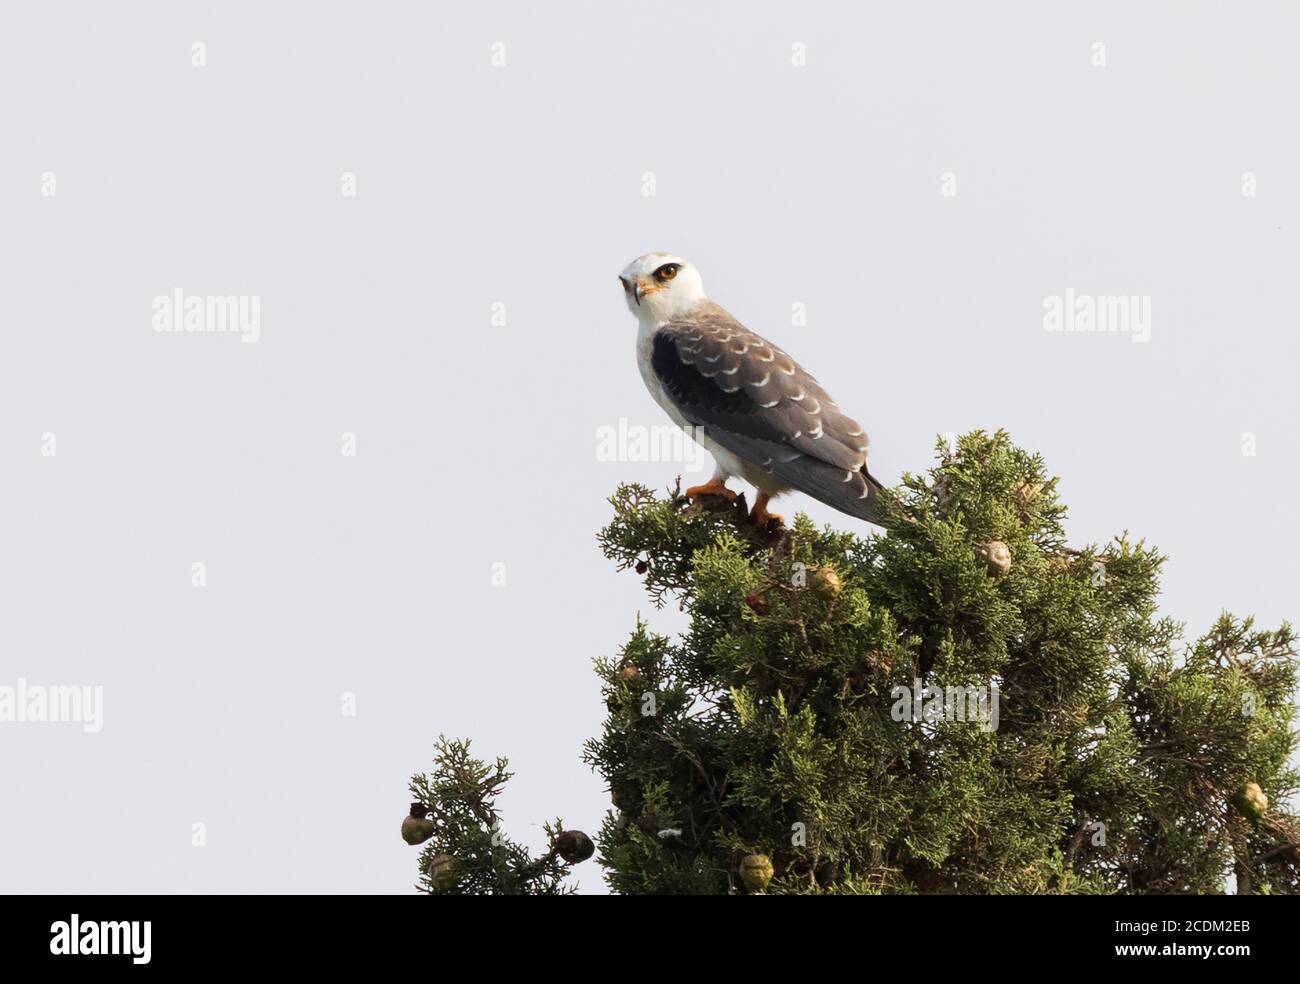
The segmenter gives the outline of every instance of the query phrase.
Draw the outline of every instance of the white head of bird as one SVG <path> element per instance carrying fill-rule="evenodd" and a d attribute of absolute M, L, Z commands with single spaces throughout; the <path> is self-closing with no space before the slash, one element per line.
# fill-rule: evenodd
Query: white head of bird
<path fill-rule="evenodd" d="M 656 252 L 643 255 L 630 262 L 619 276 L 629 309 L 643 324 L 657 326 L 684 316 L 706 298 L 700 273 L 693 264 L 672 254 Z"/>

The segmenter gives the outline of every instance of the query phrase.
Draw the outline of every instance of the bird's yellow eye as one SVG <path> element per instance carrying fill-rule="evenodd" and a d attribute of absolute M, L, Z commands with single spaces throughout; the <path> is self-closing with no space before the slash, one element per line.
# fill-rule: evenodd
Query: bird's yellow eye
<path fill-rule="evenodd" d="M 663 266 L 656 270 L 655 275 L 656 279 L 661 282 L 666 282 L 671 280 L 677 275 L 680 265 L 671 263 Z"/>

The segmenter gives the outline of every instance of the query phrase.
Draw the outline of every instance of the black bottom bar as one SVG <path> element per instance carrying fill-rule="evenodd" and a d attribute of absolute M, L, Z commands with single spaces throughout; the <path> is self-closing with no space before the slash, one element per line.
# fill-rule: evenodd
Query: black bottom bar
<path fill-rule="evenodd" d="M 830 945 L 837 925 L 849 944 L 836 960 L 864 946 L 880 957 L 892 954 L 904 968 L 971 966 L 969 958 L 1067 960 L 1074 971 L 1100 966 L 1184 969 L 1193 962 L 1226 969 L 1260 958 L 1287 959 L 1294 947 L 1289 931 L 1295 912 L 1287 898 L 1183 897 L 880 897 L 807 902 L 739 897 L 709 902 L 686 899 L 580 898 L 486 901 L 462 898 L 322 896 L 12 896 L 0 929 L 0 948 L 6 969 L 136 973 L 259 969 L 338 972 L 408 965 L 416 969 L 497 969 L 508 954 L 551 952 L 588 962 L 605 948 L 652 947 L 662 959 L 695 952 L 718 954 L 738 944 L 753 957 L 755 943 L 823 939 L 813 950 Z"/>

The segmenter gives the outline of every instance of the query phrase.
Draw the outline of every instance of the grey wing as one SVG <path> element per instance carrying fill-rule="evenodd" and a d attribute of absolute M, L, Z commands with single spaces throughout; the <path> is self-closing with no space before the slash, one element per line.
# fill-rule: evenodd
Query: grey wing
<path fill-rule="evenodd" d="M 663 389 L 687 419 L 724 448 L 766 470 L 780 480 L 848 514 L 876 522 L 876 493 L 882 488 L 866 470 L 868 439 L 862 427 L 842 413 L 814 378 L 777 347 L 749 331 L 717 305 L 707 303 L 687 319 L 664 325 L 653 338 L 652 367 Z"/>

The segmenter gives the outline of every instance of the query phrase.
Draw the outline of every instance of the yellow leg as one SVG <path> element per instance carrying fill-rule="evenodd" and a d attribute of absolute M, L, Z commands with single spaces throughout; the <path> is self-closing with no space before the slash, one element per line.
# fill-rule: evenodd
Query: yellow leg
<path fill-rule="evenodd" d="M 777 525 L 783 525 L 783 516 L 771 513 L 766 508 L 770 498 L 767 493 L 760 493 L 757 498 L 750 514 L 750 520 L 761 527 L 766 526 L 769 522 L 773 522 Z"/>
<path fill-rule="evenodd" d="M 687 499 L 693 499 L 702 495 L 711 495 L 723 497 L 729 501 L 734 501 L 738 495 L 726 487 L 723 479 L 715 477 L 705 484 L 688 488 L 685 492 Z"/>

